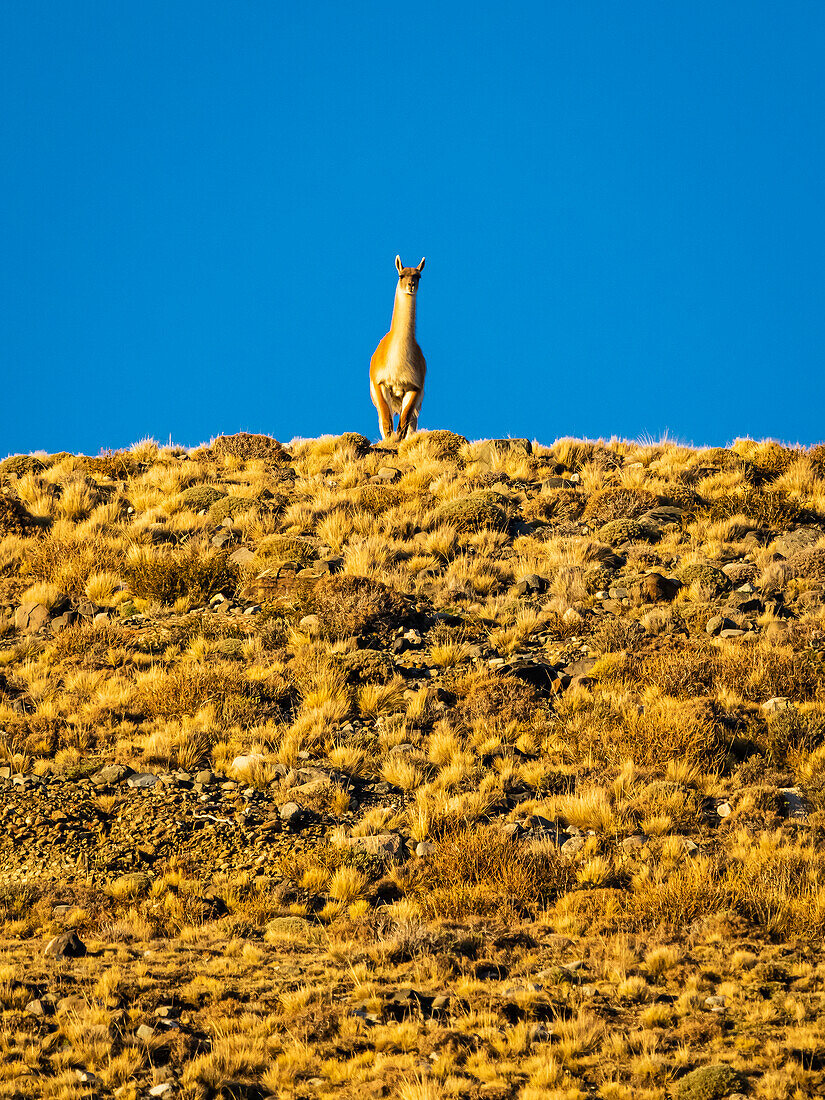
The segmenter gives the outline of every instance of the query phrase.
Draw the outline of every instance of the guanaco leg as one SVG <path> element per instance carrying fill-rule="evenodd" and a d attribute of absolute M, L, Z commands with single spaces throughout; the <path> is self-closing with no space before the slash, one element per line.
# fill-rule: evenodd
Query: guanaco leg
<path fill-rule="evenodd" d="M 404 395 L 399 419 L 398 438 L 403 439 L 411 432 L 416 430 L 421 394 L 421 390 L 409 390 Z"/>
<path fill-rule="evenodd" d="M 370 392 L 372 401 L 378 411 L 380 431 L 383 439 L 389 439 L 393 434 L 393 416 L 389 405 L 385 399 L 381 389 L 370 380 Z"/>

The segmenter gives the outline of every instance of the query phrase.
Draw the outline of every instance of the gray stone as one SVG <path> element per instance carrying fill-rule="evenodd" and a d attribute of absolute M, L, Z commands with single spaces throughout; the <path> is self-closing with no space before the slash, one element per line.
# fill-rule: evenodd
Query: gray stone
<path fill-rule="evenodd" d="M 154 1028 L 147 1024 L 143 1024 L 138 1027 L 136 1034 L 137 1038 L 144 1042 L 148 1042 L 154 1038 L 156 1034 L 156 1032 Z"/>
<path fill-rule="evenodd" d="M 572 858 L 579 853 L 586 843 L 586 839 L 582 836 L 572 836 L 561 845 L 560 852 L 567 858 Z"/>
<path fill-rule="evenodd" d="M 415 855 L 422 858 L 432 854 L 436 850 L 436 846 L 434 843 L 427 841 L 421 841 L 417 843 L 415 850 Z"/>
<path fill-rule="evenodd" d="M 304 816 L 304 810 L 297 802 L 291 801 L 280 806 L 279 811 L 279 815 L 282 821 L 289 825 L 297 825 Z"/>
<path fill-rule="evenodd" d="M 103 767 L 91 777 L 92 784 L 96 786 L 113 786 L 118 784 L 124 780 L 133 771 L 128 766 L 117 764 L 112 764 Z"/>
<path fill-rule="evenodd" d="M 787 558 L 803 550 L 814 546 L 823 537 L 823 531 L 813 527 L 800 527 L 793 531 L 783 534 L 774 540 L 773 547 L 776 552 Z"/>
<path fill-rule="evenodd" d="M 378 471 L 373 480 L 377 481 L 390 482 L 398 480 L 401 476 L 401 471 L 395 468 L 387 466 L 383 466 Z"/>
<path fill-rule="evenodd" d="M 127 779 L 127 784 L 130 788 L 139 789 L 147 789 L 155 786 L 158 781 L 158 777 L 150 773 L 140 773 L 131 775 Z"/>
<path fill-rule="evenodd" d="M 730 803 L 726 801 L 722 801 L 717 805 L 716 810 L 717 815 L 721 818 L 726 818 L 731 815 L 732 809 Z"/>
<path fill-rule="evenodd" d="M 536 593 L 540 593 L 544 591 L 546 587 L 546 583 L 543 577 L 536 574 L 530 574 L 520 577 L 513 588 L 513 593 L 518 596 L 522 596 Z"/>
<path fill-rule="evenodd" d="M 785 801 L 787 809 L 787 815 L 789 819 L 800 821 L 806 821 L 809 817 L 809 807 L 799 788 L 795 787 L 789 788 L 782 788 L 778 791 L 783 797 Z"/>

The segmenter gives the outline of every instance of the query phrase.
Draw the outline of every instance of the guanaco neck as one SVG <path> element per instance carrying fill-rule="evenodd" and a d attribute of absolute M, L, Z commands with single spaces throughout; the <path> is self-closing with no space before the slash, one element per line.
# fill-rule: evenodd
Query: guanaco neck
<path fill-rule="evenodd" d="M 411 295 L 402 291 L 400 287 L 396 288 L 390 333 L 392 342 L 411 343 L 415 341 L 416 310 L 416 295 Z"/>

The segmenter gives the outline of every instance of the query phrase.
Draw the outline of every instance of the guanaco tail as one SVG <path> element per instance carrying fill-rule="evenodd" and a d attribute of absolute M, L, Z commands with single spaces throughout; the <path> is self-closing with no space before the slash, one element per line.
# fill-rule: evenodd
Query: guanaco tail
<path fill-rule="evenodd" d="M 425 262 L 423 257 L 417 267 L 402 267 L 400 256 L 396 256 L 395 263 L 399 278 L 396 290 L 390 330 L 379 343 L 370 361 L 370 392 L 372 401 L 378 411 L 380 431 L 383 439 L 393 438 L 394 416 L 399 416 L 396 438 L 402 439 L 417 429 L 417 422 L 423 399 L 423 390 L 426 372 L 426 362 L 415 337 L 417 287 Z"/>

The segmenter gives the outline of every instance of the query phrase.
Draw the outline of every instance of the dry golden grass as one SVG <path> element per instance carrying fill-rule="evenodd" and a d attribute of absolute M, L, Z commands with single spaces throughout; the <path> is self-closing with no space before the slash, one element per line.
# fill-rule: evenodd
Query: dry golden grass
<path fill-rule="evenodd" d="M 149 442 L 92 460 L 64 454 L 0 467 L 4 496 L 44 522 L 1 533 L 0 553 L 0 762 L 81 801 L 83 816 L 48 825 L 36 790 L 6 785 L 3 806 L 32 805 L 2 824 L 10 836 L 0 893 L 4 961 L 0 971 L 0 1095 L 86 1096 L 75 1067 L 96 1073 L 100 1095 L 141 1096 L 166 1071 L 181 1096 L 244 1095 L 549 1098 L 593 1096 L 663 1100 L 691 1068 L 716 1061 L 742 1068 L 753 1096 L 817 1096 L 821 1088 L 825 867 L 818 837 L 825 805 L 825 617 L 820 570 L 825 463 L 819 453 L 750 440 L 700 452 L 668 442 L 564 441 L 526 453 L 423 432 L 388 452 L 353 434 L 298 442 L 287 452 L 258 437 L 233 437 L 189 455 Z M 160 826 L 173 791 L 177 826 L 202 811 L 196 847 L 165 848 L 130 878 L 95 855 L 138 806 L 157 807 Z M 217 771 L 215 787 L 93 791 L 85 777 L 112 759 L 158 773 Z M 55 606 L 62 597 L 110 608 L 111 620 L 22 635 L 13 614 L 24 599 Z M 56 860 L 52 879 L 21 881 L 19 867 L 50 828 L 84 835 L 89 861 L 70 875 Z M 684 509 L 657 542 L 595 542 L 602 523 L 639 516 L 661 502 Z M 681 578 L 690 565 L 729 569 L 730 584 L 696 572 L 672 602 L 640 603 L 636 592 L 647 570 Z M 516 656 L 563 669 L 586 658 L 576 685 L 531 686 L 496 663 Z M 70 926 L 91 946 L 86 958 L 55 965 L 41 954 L 45 940 Z M 721 611 L 752 626 L 742 638 L 708 638 L 704 625 Z M 775 538 L 803 525 L 815 527 L 810 546 L 779 560 Z M 82 1000 L 36 1019 L 25 1008 L 45 991 Z M 783 789 L 798 786 L 811 816 L 787 818 Z M 280 824 L 278 807 L 296 799 L 308 816 L 296 830 Z M 544 578 L 541 591 L 517 597 L 512 585 L 528 572 Z M 171 1003 L 181 1026 L 165 1031 L 153 1011 Z M 236 843 L 229 858 L 211 850 L 223 827 Z M 225 518 L 234 544 L 217 551 L 210 541 Z M 401 473 L 389 487 L 370 481 L 384 464 Z M 227 560 L 239 545 L 254 555 L 241 569 Z M 400 1009 L 392 994 L 412 988 L 413 1003 Z M 206 895 L 214 889 L 227 904 L 220 917 Z M 144 1043 L 134 1033 L 143 1021 L 157 1032 Z M 560 850 L 553 822 L 576 842 Z M 386 855 L 386 833 L 398 839 L 398 857 Z M 219 591 L 226 606 L 201 611 Z"/>

